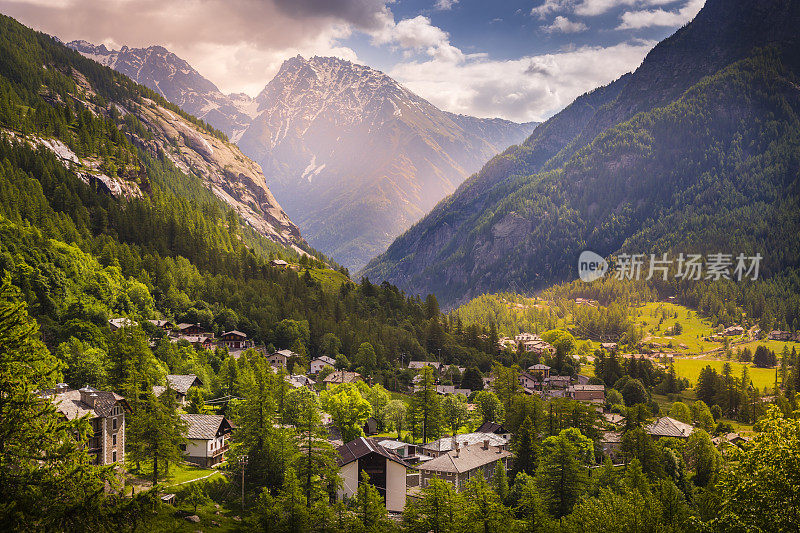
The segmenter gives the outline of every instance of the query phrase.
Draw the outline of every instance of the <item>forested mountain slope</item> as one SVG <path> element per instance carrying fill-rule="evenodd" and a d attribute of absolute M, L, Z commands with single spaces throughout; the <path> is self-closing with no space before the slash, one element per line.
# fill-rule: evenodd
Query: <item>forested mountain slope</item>
<path fill-rule="evenodd" d="M 6 137 L 13 137 L 29 144 L 49 146 L 63 160 L 76 168 L 85 181 L 101 182 L 111 192 L 125 192 L 126 197 L 146 192 L 150 178 L 136 151 L 140 150 L 152 157 L 164 159 L 187 175 L 194 176 L 223 203 L 235 210 L 256 233 L 281 245 L 296 248 L 307 246 L 268 188 L 259 166 L 247 158 L 216 129 L 188 114 L 150 90 L 107 68 L 103 67 L 58 43 L 52 37 L 34 33 L 9 18 L 2 18 L 0 66 L 2 106 L 0 124 Z"/>
<path fill-rule="evenodd" d="M 372 279 L 387 279 L 412 292 L 434 292 L 448 305 L 487 291 L 511 289 L 527 291 L 576 276 L 577 255 L 586 248 L 606 256 L 622 251 L 648 252 L 678 251 L 762 253 L 765 257 L 762 274 L 769 275 L 798 265 L 800 255 L 795 236 L 798 229 L 798 167 L 800 93 L 798 86 L 800 4 L 783 0 L 764 2 L 710 0 L 694 21 L 657 46 L 634 73 L 582 97 L 543 125 L 520 147 L 514 147 L 494 159 L 363 270 Z"/>

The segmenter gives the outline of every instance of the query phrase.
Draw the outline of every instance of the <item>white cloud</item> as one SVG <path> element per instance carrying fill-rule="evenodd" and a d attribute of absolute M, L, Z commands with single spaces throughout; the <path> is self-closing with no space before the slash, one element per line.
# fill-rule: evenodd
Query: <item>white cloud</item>
<path fill-rule="evenodd" d="M 631 11 L 623 13 L 621 17 L 621 24 L 616 28 L 622 30 L 629 29 L 638 29 L 652 27 L 659 27 L 680 26 L 688 22 L 694 18 L 703 6 L 706 0 L 689 0 L 682 8 L 677 11 L 666 11 L 662 9 Z"/>
<path fill-rule="evenodd" d="M 388 44 L 405 50 L 409 52 L 421 52 L 440 60 L 452 62 L 461 62 L 464 58 L 464 54 L 457 48 L 450 44 L 449 34 L 438 27 L 433 25 L 428 17 L 419 15 L 416 17 L 402 20 L 398 22 L 390 21 L 381 29 L 372 33 L 372 42 L 376 45 Z"/>
<path fill-rule="evenodd" d="M 451 10 L 460 0 L 437 0 L 434 6 L 435 9 L 440 10 Z"/>
<path fill-rule="evenodd" d="M 587 30 L 588 28 L 585 23 L 572 21 L 563 16 L 557 16 L 551 25 L 545 26 L 542 28 L 546 31 L 552 33 L 578 33 Z"/>
<path fill-rule="evenodd" d="M 356 53 L 338 43 L 355 31 L 376 31 L 393 18 L 384 0 L 0 0 L 0 12 L 14 17 L 24 24 L 57 36 L 63 40 L 84 39 L 91 42 L 143 47 L 160 44 L 188 61 L 202 74 L 214 82 L 225 92 L 247 92 L 254 95 L 274 76 L 283 60 L 299 53 L 305 55 L 334 55 L 354 61 Z"/>
<path fill-rule="evenodd" d="M 397 64 L 389 73 L 411 90 L 424 97 L 439 107 L 453 112 L 485 117 L 501 117 L 513 120 L 544 120 L 564 107 L 581 94 L 611 81 L 636 68 L 655 42 L 633 44 L 623 43 L 609 47 L 584 47 L 569 51 L 504 61 L 497 61 L 468 57 L 461 63 L 449 62 L 434 58 L 424 62 L 410 61 Z"/>
<path fill-rule="evenodd" d="M 646 7 L 660 5 L 665 5 L 675 3 L 680 0 L 545 0 L 542 4 L 532 9 L 531 14 L 543 18 L 552 13 L 569 13 L 582 16 L 594 16 L 601 15 L 616 8 L 625 7 Z"/>

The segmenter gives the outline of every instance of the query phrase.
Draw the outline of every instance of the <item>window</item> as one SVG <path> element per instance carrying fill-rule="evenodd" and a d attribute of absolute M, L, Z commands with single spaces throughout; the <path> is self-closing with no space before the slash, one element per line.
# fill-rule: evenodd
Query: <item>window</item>
<path fill-rule="evenodd" d="M 118 429 L 117 428 L 118 423 L 117 418 L 113 418 L 112 423 L 112 429 L 114 430 Z"/>
<path fill-rule="evenodd" d="M 117 453 L 118 452 L 114 451 L 112 453 L 112 462 L 116 463 L 117 461 Z"/>
<path fill-rule="evenodd" d="M 117 445 L 117 436 L 118 435 L 114 434 L 112 436 L 112 445 L 115 446 Z"/>

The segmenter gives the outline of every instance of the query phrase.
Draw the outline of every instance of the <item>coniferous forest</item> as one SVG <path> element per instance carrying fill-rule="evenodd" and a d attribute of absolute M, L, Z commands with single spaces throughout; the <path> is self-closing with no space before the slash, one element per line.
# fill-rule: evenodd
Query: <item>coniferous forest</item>
<path fill-rule="evenodd" d="M 356 277 L 302 241 L 290 246 L 263 235 L 208 188 L 197 171 L 179 164 L 163 135 L 138 118 L 143 108 L 167 108 L 200 133 L 229 144 L 228 136 L 146 88 L 6 16 L 0 14 L 0 529 L 7 531 L 234 531 L 317 532 L 604 531 L 796 531 L 800 526 L 800 360 L 795 346 L 800 328 L 800 284 L 797 267 L 797 80 L 794 59 L 786 50 L 762 49 L 693 85 L 675 103 L 634 116 L 563 159 L 563 165 L 511 174 L 484 199 L 494 203 L 479 215 L 470 239 L 490 230 L 490 220 L 511 213 L 542 216 L 529 238 L 548 241 L 543 267 L 529 270 L 543 286 L 534 296 L 509 293 L 481 296 L 458 308 L 441 308 L 435 294 L 409 294 L 387 281 Z M 575 246 L 601 240 L 607 253 L 657 242 L 657 250 L 695 250 L 702 241 L 726 242 L 753 253 L 762 243 L 781 253 L 765 262 L 762 280 L 569 282 L 555 274 Z M 618 208 L 622 187 L 607 187 L 607 197 L 592 197 L 578 173 L 609 182 L 626 178 L 610 163 L 622 159 L 648 177 L 634 186 L 642 196 L 683 198 L 654 216 L 646 203 Z M 674 184 L 700 158 L 706 189 L 695 183 Z M 508 279 L 531 258 L 506 256 Z M 719 109 L 748 110 L 722 120 L 703 120 Z M 740 172 L 736 184 L 714 173 L 729 166 Z M 680 373 L 697 358 L 697 377 Z M 695 138 L 677 136 L 688 120 Z M 675 222 L 676 231 L 658 232 L 659 225 Z M 702 224 L 712 215 L 723 221 L 710 228 Z"/>

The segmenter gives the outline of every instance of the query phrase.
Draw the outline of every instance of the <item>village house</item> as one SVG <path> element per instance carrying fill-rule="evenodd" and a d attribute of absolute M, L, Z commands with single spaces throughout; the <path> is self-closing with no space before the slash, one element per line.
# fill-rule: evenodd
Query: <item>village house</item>
<path fill-rule="evenodd" d="M 744 334 L 744 328 L 738 325 L 734 325 L 727 328 L 723 330 L 722 335 L 725 336 L 736 336 Z"/>
<path fill-rule="evenodd" d="M 267 357 L 268 361 L 270 365 L 274 368 L 287 368 L 288 360 L 293 357 L 298 356 L 293 351 L 284 349 L 285 350 L 279 350 L 272 354 Z"/>
<path fill-rule="evenodd" d="M 571 385 L 567 390 L 569 397 L 574 400 L 588 402 L 601 403 L 605 401 L 605 385 L 577 385 Z"/>
<path fill-rule="evenodd" d="M 131 409 L 124 397 L 112 392 L 100 391 L 87 386 L 79 390 L 70 389 L 66 384 L 60 383 L 53 389 L 40 392 L 40 396 L 50 398 L 58 411 L 70 421 L 88 415 L 93 432 L 87 443 L 87 450 L 95 465 L 124 465 L 125 448 L 126 412 L 130 413 Z"/>
<path fill-rule="evenodd" d="M 544 385 L 550 388 L 563 389 L 567 389 L 571 382 L 570 376 L 564 376 L 552 375 L 544 379 Z"/>
<path fill-rule="evenodd" d="M 738 433 L 732 432 L 712 438 L 712 443 L 718 447 L 724 444 L 729 444 L 741 448 L 750 441 L 750 439 L 741 435 Z"/>
<path fill-rule="evenodd" d="M 498 436 L 508 441 L 512 440 L 511 439 L 511 432 L 507 430 L 500 424 L 496 422 L 490 421 L 486 421 L 477 428 L 476 433 L 490 433 Z"/>
<path fill-rule="evenodd" d="M 528 367 L 528 373 L 534 377 L 537 381 L 541 382 L 550 376 L 551 367 L 544 364 L 535 364 Z"/>
<path fill-rule="evenodd" d="M 550 354 L 554 354 L 556 350 L 553 346 L 546 342 L 542 340 L 534 340 L 530 341 L 522 342 L 524 351 L 530 353 L 534 353 L 539 355 Z"/>
<path fill-rule="evenodd" d="M 768 337 L 769 340 L 784 341 L 788 341 L 793 340 L 793 336 L 791 331 L 786 331 L 774 330 L 769 332 Z"/>
<path fill-rule="evenodd" d="M 179 323 L 175 328 L 179 335 L 199 335 L 203 334 L 209 337 L 213 337 L 213 335 L 204 331 L 199 323 Z"/>
<path fill-rule="evenodd" d="M 453 385 L 436 385 L 436 393 L 442 395 L 446 395 L 461 394 L 465 396 L 469 396 L 472 391 L 469 389 L 457 388 Z M 415 391 L 417 388 L 415 386 Z"/>
<path fill-rule="evenodd" d="M 602 349 L 607 351 L 608 352 L 613 354 L 614 352 L 615 354 L 618 349 L 618 343 L 609 342 L 607 343 L 601 343 L 600 345 Z"/>
<path fill-rule="evenodd" d="M 620 455 L 622 440 L 622 433 L 618 431 L 610 431 L 603 433 L 600 442 L 602 448 L 603 454 L 614 460 Z"/>
<path fill-rule="evenodd" d="M 153 393 L 159 398 L 168 388 L 175 392 L 177 402 L 182 406 L 186 404 L 186 397 L 191 387 L 203 387 L 203 382 L 197 376 L 193 374 L 187 375 L 166 375 L 166 386 L 153 385 Z"/>
<path fill-rule="evenodd" d="M 219 339 L 219 344 L 231 350 L 243 350 L 252 347 L 253 343 L 248 338 L 246 334 L 237 330 L 223 332 Z"/>
<path fill-rule="evenodd" d="M 328 356 L 323 355 L 314 359 L 310 360 L 310 373 L 315 374 L 319 373 L 325 366 L 335 367 L 335 360 Z"/>
<path fill-rule="evenodd" d="M 279 259 L 275 259 L 270 261 L 270 266 L 280 268 L 286 268 L 288 267 L 288 263 L 286 261 Z"/>
<path fill-rule="evenodd" d="M 113 318 L 108 320 L 109 326 L 112 331 L 115 331 L 124 327 L 133 327 L 138 325 L 136 322 L 128 318 L 121 317 L 119 318 Z"/>
<path fill-rule="evenodd" d="M 581 306 L 597 307 L 600 303 L 596 300 L 589 299 L 583 298 L 576 298 L 575 300 L 575 304 Z"/>
<path fill-rule="evenodd" d="M 389 439 L 385 439 L 378 442 L 378 444 L 388 451 L 397 455 L 405 460 L 409 460 L 415 456 L 417 452 L 417 446 L 403 441 Z"/>
<path fill-rule="evenodd" d="M 286 375 L 285 380 L 291 387 L 295 389 L 305 387 L 313 391 L 316 383 L 314 380 L 305 375 Z"/>
<path fill-rule="evenodd" d="M 398 513 L 404 511 L 406 500 L 406 481 L 408 470 L 413 468 L 399 456 L 382 447 L 376 440 L 365 437 L 360 437 L 352 441 L 343 444 L 337 448 L 338 455 L 337 464 L 339 468 L 339 475 L 343 482 L 337 493 L 337 499 L 341 500 L 354 497 L 362 480 L 361 471 L 366 472 L 369 477 L 369 483 L 375 487 L 383 498 L 387 510 Z"/>
<path fill-rule="evenodd" d="M 518 380 L 519 384 L 524 388 L 533 390 L 537 385 L 541 384 L 542 380 L 531 374 L 526 372 L 519 373 Z"/>
<path fill-rule="evenodd" d="M 617 413 L 610 412 L 612 413 L 605 413 L 601 416 L 609 423 L 615 426 L 621 426 L 624 422 L 626 417 L 621 414 Z"/>
<path fill-rule="evenodd" d="M 186 437 L 188 442 L 181 445 L 181 449 L 186 456 L 188 461 L 207 468 L 219 464 L 225 460 L 225 454 L 228 449 L 228 441 L 232 428 L 230 423 L 223 415 L 191 414 L 180 413 L 180 417 L 187 425 Z"/>
<path fill-rule="evenodd" d="M 672 437 L 684 439 L 688 438 L 694 430 L 694 426 L 669 417 L 660 417 L 644 428 L 646 433 L 657 439 L 664 437 Z"/>
<path fill-rule="evenodd" d="M 203 334 L 197 335 L 179 335 L 174 337 L 170 337 L 170 342 L 176 343 L 180 341 L 184 341 L 187 342 L 197 349 L 202 349 L 211 350 L 213 347 L 213 337 Z"/>
<path fill-rule="evenodd" d="M 175 327 L 173 323 L 168 320 L 156 319 L 147 320 L 149 323 L 158 328 L 165 331 L 171 331 Z"/>
<path fill-rule="evenodd" d="M 420 487 L 427 487 L 433 477 L 437 477 L 454 485 L 457 490 L 462 490 L 470 478 L 481 473 L 485 479 L 491 480 L 495 474 L 495 470 L 499 461 L 503 468 L 507 469 L 512 453 L 503 448 L 490 446 L 488 439 L 481 443 L 467 446 L 456 445 L 455 449 L 446 452 L 433 459 L 418 466 L 420 473 Z"/>
<path fill-rule="evenodd" d="M 437 362 L 427 361 L 410 361 L 408 365 L 408 369 L 422 370 L 426 366 L 430 366 L 438 372 L 441 370 L 441 363 Z"/>
<path fill-rule="evenodd" d="M 323 381 L 328 388 L 343 383 L 353 383 L 362 379 L 360 373 L 346 371 L 342 370 L 333 372 L 324 379 Z"/>
<path fill-rule="evenodd" d="M 522 343 L 534 341 L 541 341 L 542 339 L 538 335 L 531 333 L 524 332 L 519 334 L 514 337 L 514 341 L 518 344 L 518 343 Z"/>
<path fill-rule="evenodd" d="M 450 451 L 454 450 L 456 446 L 467 447 L 475 444 L 488 442 L 489 447 L 507 450 L 509 446 L 509 440 L 500 435 L 488 432 L 473 432 L 446 437 L 424 444 L 417 446 L 420 452 L 435 458 Z"/>

